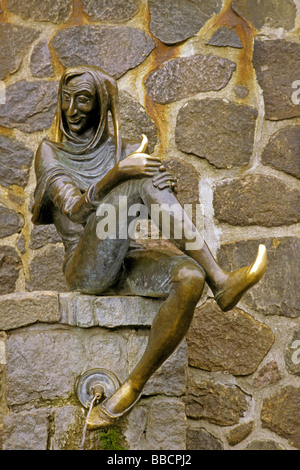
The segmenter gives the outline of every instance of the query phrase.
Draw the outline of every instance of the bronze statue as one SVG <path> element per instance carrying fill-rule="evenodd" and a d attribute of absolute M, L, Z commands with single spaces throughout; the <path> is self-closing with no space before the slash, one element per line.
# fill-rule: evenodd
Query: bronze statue
<path fill-rule="evenodd" d="M 88 429 L 106 428 L 131 409 L 138 400 L 147 381 L 176 348 L 187 333 L 196 305 L 200 298 L 205 282 L 209 285 L 220 308 L 225 311 L 233 308 L 248 289 L 260 280 L 266 270 L 266 250 L 263 245 L 259 245 L 257 257 L 251 265 L 230 273 L 223 270 L 217 263 L 200 234 L 193 225 L 194 238 L 198 241 L 198 249 L 189 249 L 184 235 L 179 239 L 174 236 L 174 230 L 190 223 L 183 210 L 175 216 L 169 212 L 174 228 L 169 238 L 183 254 L 179 254 L 163 249 L 146 249 L 133 243 L 129 236 L 106 237 L 98 238 L 97 225 L 104 215 L 99 215 L 98 210 L 104 203 L 115 207 L 117 231 L 125 228 L 120 226 L 120 196 L 127 197 L 128 205 L 143 203 L 149 211 L 152 204 L 165 204 L 169 207 L 178 204 L 174 191 L 176 180 L 165 168 L 159 158 L 146 153 L 147 142 L 144 138 L 141 145 L 121 138 L 117 85 L 115 80 L 98 68 L 83 66 L 67 69 L 60 80 L 56 121 L 57 136 L 55 141 L 44 140 L 38 148 L 35 163 L 37 182 L 32 220 L 36 224 L 47 224 L 54 223 L 63 241 L 66 254 L 63 269 L 70 290 L 96 295 L 111 294 L 159 297 L 165 300 L 154 319 L 145 353 L 131 374 L 114 394 L 92 409 L 88 421 Z M 114 135 L 109 134 L 108 112 L 112 115 Z"/>

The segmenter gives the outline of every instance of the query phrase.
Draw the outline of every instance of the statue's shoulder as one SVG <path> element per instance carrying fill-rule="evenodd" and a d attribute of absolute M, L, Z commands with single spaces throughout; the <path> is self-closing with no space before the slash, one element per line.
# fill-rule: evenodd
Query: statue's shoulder
<path fill-rule="evenodd" d="M 53 152 L 55 147 L 55 142 L 52 141 L 46 138 L 44 138 L 40 143 L 37 149 L 37 154 L 40 154 L 46 152 Z"/>
<path fill-rule="evenodd" d="M 41 167 L 46 168 L 49 164 L 53 165 L 53 164 L 56 160 L 55 143 L 46 138 L 42 140 L 37 149 L 35 157 L 35 166 L 36 170 Z"/>

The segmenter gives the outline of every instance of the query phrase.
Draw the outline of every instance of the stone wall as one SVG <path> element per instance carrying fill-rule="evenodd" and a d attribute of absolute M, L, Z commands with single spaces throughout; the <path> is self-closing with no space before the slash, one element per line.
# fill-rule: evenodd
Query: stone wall
<path fill-rule="evenodd" d="M 140 404 L 118 428 L 121 445 L 131 449 L 300 449 L 300 368 L 299 277 L 300 73 L 300 0 L 112 0 L 108 2 L 101 0 L 0 0 L 0 378 L 0 420 L 3 424 L 3 448 L 67 449 L 79 447 L 84 416 L 74 394 L 74 379 L 88 368 L 106 365 L 116 369 L 122 379 L 144 346 L 151 319 L 157 308 L 157 300 L 106 299 L 97 304 L 98 299 L 78 299 L 67 293 L 61 270 L 63 248 L 52 226 L 32 227 L 30 210 L 35 183 L 33 160 L 37 146 L 44 136 L 52 136 L 58 81 L 64 67 L 85 63 L 98 65 L 118 79 L 124 135 L 139 139 L 143 132 L 149 137 L 149 150 L 160 156 L 179 178 L 179 199 L 182 203 L 201 202 L 204 218 L 204 234 L 213 252 L 224 267 L 230 269 L 249 263 L 254 257 L 258 243 L 266 243 L 269 262 L 265 278 L 248 293 L 232 312 L 220 313 L 207 289 L 197 309 L 187 338 L 149 385 Z M 100 436 L 90 432 L 86 444 L 87 448 L 102 448 Z M 78 320 L 75 306 L 79 303 L 87 314 Z M 109 318 L 116 315 L 115 323 L 109 324 Z"/>

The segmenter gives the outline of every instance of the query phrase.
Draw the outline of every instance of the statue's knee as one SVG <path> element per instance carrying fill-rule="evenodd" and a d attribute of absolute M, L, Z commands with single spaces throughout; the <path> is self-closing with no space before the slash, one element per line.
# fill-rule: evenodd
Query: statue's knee
<path fill-rule="evenodd" d="M 174 277 L 174 281 L 179 284 L 181 288 L 185 291 L 187 295 L 198 298 L 201 296 L 205 282 L 205 274 L 203 270 L 199 267 L 198 267 L 192 262 L 187 261 L 180 266 L 177 271 Z"/>

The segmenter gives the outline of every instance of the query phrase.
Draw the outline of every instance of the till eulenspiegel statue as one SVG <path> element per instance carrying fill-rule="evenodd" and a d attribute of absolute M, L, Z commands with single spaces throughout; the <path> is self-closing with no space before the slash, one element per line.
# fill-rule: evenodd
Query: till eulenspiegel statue
<path fill-rule="evenodd" d="M 156 204 L 172 207 L 178 204 L 175 194 L 176 178 L 167 171 L 159 158 L 146 154 L 147 138 L 143 137 L 142 144 L 123 139 L 121 135 L 117 85 L 114 79 L 97 67 L 81 66 L 67 69 L 60 80 L 56 121 L 56 141 L 43 140 L 37 151 L 35 166 L 37 181 L 33 211 L 33 223 L 38 224 L 54 224 L 63 241 L 65 249 L 64 274 L 70 290 L 93 295 L 113 294 L 157 297 L 165 299 L 154 320 L 145 352 L 133 371 L 114 394 L 92 409 L 88 419 L 88 429 L 107 428 L 126 413 L 138 400 L 147 381 L 176 348 L 186 334 L 206 281 L 212 291 L 216 302 L 223 311 L 232 309 L 248 289 L 260 280 L 266 269 L 266 250 L 263 245 L 259 245 L 257 256 L 252 264 L 232 272 L 226 272 L 217 263 L 203 239 L 182 208 L 177 214 L 169 213 L 172 229 L 169 240 L 183 253 L 179 254 L 162 249 L 147 249 L 137 246 L 128 235 L 124 237 L 124 227 L 120 227 L 120 196 L 126 197 L 128 206 L 142 203 L 151 214 L 151 205 Z M 115 206 L 117 237 L 99 237 L 96 226 L 103 217 L 98 210 L 104 204 Z M 191 237 L 187 240 L 184 234 L 192 230 L 197 249 L 188 249 Z M 112 116 L 114 135 L 109 134 L 108 113 Z M 174 236 L 174 232 L 183 234 L 181 238 Z M 133 218 L 127 217 L 128 225 Z M 122 228 L 122 237 L 117 234 Z"/>

